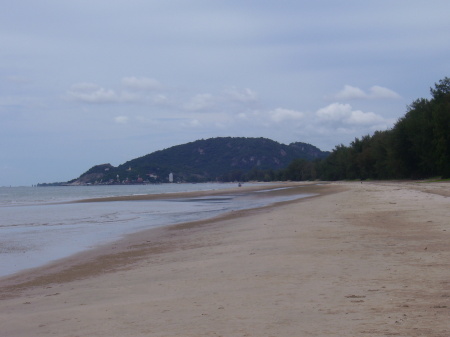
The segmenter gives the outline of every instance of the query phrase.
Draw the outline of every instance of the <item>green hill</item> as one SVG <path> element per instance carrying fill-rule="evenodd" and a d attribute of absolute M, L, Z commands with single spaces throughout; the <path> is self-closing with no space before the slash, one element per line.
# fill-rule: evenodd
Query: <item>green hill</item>
<path fill-rule="evenodd" d="M 117 167 L 108 164 L 96 165 L 83 174 L 78 178 L 68 183 L 74 184 L 117 183 L 168 182 L 169 173 L 173 173 L 174 181 L 191 182 L 239 180 L 240 176 L 252 170 L 276 170 L 285 168 L 295 159 L 313 160 L 327 157 L 329 153 L 322 151 L 313 145 L 298 142 L 287 145 L 265 138 L 225 137 L 220 137 L 191 142 L 155 152 L 129 161 Z"/>

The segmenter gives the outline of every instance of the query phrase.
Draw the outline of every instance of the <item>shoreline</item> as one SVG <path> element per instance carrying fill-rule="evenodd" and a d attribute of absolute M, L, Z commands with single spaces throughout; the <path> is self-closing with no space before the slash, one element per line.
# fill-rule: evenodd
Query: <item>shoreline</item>
<path fill-rule="evenodd" d="M 246 193 L 257 192 L 268 189 L 269 190 L 273 190 L 286 188 L 287 189 L 312 185 L 313 186 L 319 184 L 316 182 L 280 182 L 278 183 L 253 183 L 236 187 L 224 189 L 219 189 L 184 192 L 173 192 L 153 194 L 128 195 L 122 196 L 114 196 L 94 198 L 89 198 L 71 201 L 67 203 L 84 203 L 103 202 L 126 201 L 135 201 L 158 200 L 165 200 L 194 197 L 231 195 L 238 193 Z"/>
<path fill-rule="evenodd" d="M 170 226 L 139 234 L 122 242 L 123 246 L 108 247 L 116 253 L 100 255 L 108 259 L 96 262 L 105 269 L 84 275 L 81 266 L 48 274 L 34 285 L 30 274 L 26 286 L 13 296 L 6 296 L 0 301 L 2 330 L 9 336 L 171 336 L 374 336 L 420 336 L 441 337 L 450 335 L 448 320 L 450 312 L 450 248 L 448 243 L 450 237 L 448 184 L 442 183 L 337 182 L 321 187 L 322 195 L 283 203 L 255 210 L 240 211 L 223 218 Z M 85 256 L 87 263 L 96 263 L 94 257 Z M 1 294 L 11 295 L 4 286 Z"/>
<path fill-rule="evenodd" d="M 107 264 L 109 270 L 111 265 L 115 264 L 113 255 L 119 255 L 126 251 L 128 255 L 133 255 L 135 259 L 144 256 L 144 252 L 138 252 L 129 247 L 141 245 L 145 242 L 163 240 L 166 234 L 165 232 L 175 228 L 187 228 L 214 223 L 223 219 L 234 218 L 262 209 L 274 207 L 270 204 L 265 206 L 228 212 L 216 216 L 203 219 L 159 226 L 126 234 L 119 238 L 62 258 L 49 262 L 37 267 L 29 268 L 0 277 L 0 300 L 6 296 L 1 292 L 1 288 L 13 286 L 10 290 L 35 286 L 47 282 L 51 282 L 52 275 L 66 272 L 66 277 L 60 276 L 56 279 L 67 281 L 72 278 L 79 278 L 79 274 L 98 274 L 105 271 L 99 265 L 104 264 L 99 260 L 104 259 L 108 260 Z M 285 182 L 281 183 L 254 185 L 225 189 L 157 194 L 133 195 L 93 198 L 64 202 L 62 204 L 130 201 L 165 200 L 214 196 L 225 196 L 240 193 L 245 194 L 265 191 L 272 196 L 300 195 L 313 192 L 321 187 L 316 182 Z M 123 263 L 123 259 L 119 257 L 115 263 Z M 71 272 L 70 268 L 77 268 L 76 274 Z M 297 198 L 286 203 L 299 201 Z M 143 240 L 142 237 L 149 238 L 149 240 Z M 274 204 L 281 204 L 286 202 L 278 202 Z"/>

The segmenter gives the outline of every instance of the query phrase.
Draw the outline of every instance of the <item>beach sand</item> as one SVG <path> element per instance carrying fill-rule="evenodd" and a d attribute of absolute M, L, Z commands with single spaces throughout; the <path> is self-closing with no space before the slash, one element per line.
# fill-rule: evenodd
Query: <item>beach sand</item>
<path fill-rule="evenodd" d="M 233 212 L 222 218 L 156 229 L 130 236 L 120 242 L 75 256 L 55 264 L 0 280 L 0 336 L 197 336 L 290 336 L 408 336 L 449 337 L 450 330 L 450 185 L 446 183 L 389 182 L 361 183 L 344 182 L 304 188 L 320 195 L 313 197 L 250 211 Z"/>

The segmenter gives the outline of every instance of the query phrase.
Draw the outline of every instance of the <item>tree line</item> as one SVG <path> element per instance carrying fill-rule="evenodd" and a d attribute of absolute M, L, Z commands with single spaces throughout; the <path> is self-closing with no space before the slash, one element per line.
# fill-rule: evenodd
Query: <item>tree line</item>
<path fill-rule="evenodd" d="M 423 98 L 417 99 L 408 106 L 406 114 L 397 121 L 393 128 L 385 131 L 377 131 L 373 134 L 357 138 L 347 146 L 341 144 L 335 147 L 328 157 L 320 160 L 310 161 L 303 159 L 297 159 L 290 163 L 287 168 L 280 170 L 262 170 L 254 169 L 248 172 L 230 172 L 222 177 L 222 181 L 242 181 L 257 180 L 261 181 L 290 180 L 298 181 L 319 179 L 324 180 L 389 179 L 418 179 L 434 177 L 450 178 L 450 78 L 446 77 L 435 84 L 434 88 L 430 88 L 431 98 L 427 99 Z"/>

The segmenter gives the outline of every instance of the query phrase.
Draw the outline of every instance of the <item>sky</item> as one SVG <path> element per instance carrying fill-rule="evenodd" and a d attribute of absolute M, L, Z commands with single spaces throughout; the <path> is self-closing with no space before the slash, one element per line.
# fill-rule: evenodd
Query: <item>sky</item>
<path fill-rule="evenodd" d="M 108 163 L 116 166 L 134 158 L 173 146 L 211 137 L 266 137 L 281 143 L 304 142 L 329 151 L 341 144 L 348 145 L 356 138 L 391 128 L 406 113 L 408 105 L 418 98 L 430 98 L 429 89 L 440 80 L 450 75 L 450 2 L 446 0 L 368 0 L 316 0 L 226 0 L 88 0 L 67 1 L 47 0 L 4 0 L 0 15 L 0 186 L 34 185 L 38 183 L 67 181 L 77 177 L 94 165 Z"/>

